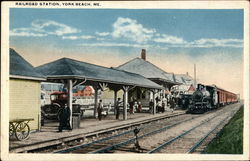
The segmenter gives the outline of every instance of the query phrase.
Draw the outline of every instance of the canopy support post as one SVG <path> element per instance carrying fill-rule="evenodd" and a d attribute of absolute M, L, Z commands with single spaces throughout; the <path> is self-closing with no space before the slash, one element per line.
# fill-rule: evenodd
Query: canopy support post
<path fill-rule="evenodd" d="M 123 112 L 123 120 L 127 120 L 127 110 L 128 98 L 128 94 L 129 86 L 123 86 L 124 96 Z"/>
<path fill-rule="evenodd" d="M 72 103 L 73 99 L 72 86 L 73 88 L 72 81 L 70 78 L 68 81 L 68 106 L 70 110 L 70 120 L 69 118 L 70 122 L 70 126 L 73 130 L 72 123 L 72 112 L 73 114 L 72 108 L 73 104 Z"/>
<path fill-rule="evenodd" d="M 157 90 L 155 89 L 151 92 L 153 92 L 153 104 L 154 102 L 153 111 L 154 116 L 156 113 L 156 96 Z"/>
<path fill-rule="evenodd" d="M 114 91 L 114 115 L 116 115 L 117 111 L 116 112 L 117 100 L 117 96 L 118 90 L 116 88 Z"/>
<path fill-rule="evenodd" d="M 93 87 L 95 91 L 94 98 L 94 117 L 97 118 L 96 112 L 97 113 L 98 99 L 98 94 L 99 88 L 95 86 Z"/>

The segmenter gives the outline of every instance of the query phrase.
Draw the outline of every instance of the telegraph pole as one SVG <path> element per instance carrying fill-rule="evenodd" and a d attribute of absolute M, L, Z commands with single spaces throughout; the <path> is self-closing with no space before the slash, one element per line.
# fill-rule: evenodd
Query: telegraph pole
<path fill-rule="evenodd" d="M 196 64 L 194 64 L 194 86 L 196 89 L 197 84 L 196 86 L 197 83 L 196 80 Z"/>

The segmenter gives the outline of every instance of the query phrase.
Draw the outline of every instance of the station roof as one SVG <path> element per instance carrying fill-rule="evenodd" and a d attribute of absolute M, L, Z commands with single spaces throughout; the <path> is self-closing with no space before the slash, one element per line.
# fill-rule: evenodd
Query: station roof
<path fill-rule="evenodd" d="M 42 75 L 36 72 L 33 66 L 17 53 L 14 49 L 10 48 L 9 50 L 10 66 L 9 65 L 10 71 L 10 77 L 13 78 L 25 79 L 40 80 L 45 80 L 45 77 Z"/>
<path fill-rule="evenodd" d="M 186 83 L 181 75 L 175 74 L 174 77 L 175 77 L 175 81 L 179 83 L 186 84 Z"/>
<path fill-rule="evenodd" d="M 36 70 L 44 75 L 49 79 L 87 79 L 87 80 L 100 82 L 116 84 L 121 85 L 128 85 L 157 89 L 161 89 L 162 87 L 146 78 L 138 74 L 122 71 L 117 69 L 109 68 L 92 64 L 75 60 L 67 58 L 61 58 L 61 59 L 36 67 Z"/>
<path fill-rule="evenodd" d="M 122 70 L 139 74 L 149 79 L 158 79 L 162 81 L 172 83 L 176 83 L 174 79 L 174 74 L 172 73 L 168 73 L 151 63 L 150 62 L 140 58 L 135 58 L 117 67 L 117 69 L 118 69 Z"/>
<path fill-rule="evenodd" d="M 189 85 L 194 84 L 194 79 L 190 76 L 186 74 L 175 74 L 175 80 L 178 82 L 180 82 L 184 84 Z"/>

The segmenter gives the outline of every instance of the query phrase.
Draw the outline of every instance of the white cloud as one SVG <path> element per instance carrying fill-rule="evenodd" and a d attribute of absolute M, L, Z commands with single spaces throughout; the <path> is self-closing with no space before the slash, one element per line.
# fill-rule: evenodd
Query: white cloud
<path fill-rule="evenodd" d="M 89 35 L 83 35 L 81 36 L 62 36 L 62 39 L 68 39 L 72 40 L 83 39 L 92 39 L 96 37 Z"/>
<path fill-rule="evenodd" d="M 52 34 L 60 36 L 66 34 L 68 34 L 77 33 L 81 31 L 77 29 L 64 24 L 49 20 L 36 20 L 32 22 L 31 26 L 41 31 L 42 32 L 49 33 L 47 34 Z"/>
<path fill-rule="evenodd" d="M 152 38 L 154 33 L 156 32 L 155 29 L 148 29 L 144 27 L 143 26 L 143 25 L 138 23 L 136 20 L 128 18 L 119 17 L 115 23 L 113 25 L 113 29 L 112 36 L 115 38 L 123 38 L 137 42 L 141 43 L 146 42 Z"/>
<path fill-rule="evenodd" d="M 155 38 L 154 41 L 157 42 L 165 43 L 174 44 L 181 44 L 188 43 L 184 40 L 182 39 L 184 38 L 181 38 L 174 36 L 164 34 L 160 35 L 158 34 L 159 37 Z"/>
<path fill-rule="evenodd" d="M 96 40 L 101 41 L 103 41 L 107 39 L 100 37 L 102 38 L 99 37 L 97 38 L 96 39 Z"/>
<path fill-rule="evenodd" d="M 81 31 L 77 29 L 64 24 L 49 20 L 36 20 L 32 22 L 30 27 L 26 28 L 17 28 L 10 31 L 10 35 L 13 36 L 28 36 L 26 37 L 33 36 L 37 36 L 42 37 L 40 36 L 54 35 L 61 36 L 67 34 L 79 33 Z"/>
<path fill-rule="evenodd" d="M 130 47 L 141 48 L 145 48 L 150 47 L 150 45 L 136 44 L 120 43 L 85 43 L 83 44 L 79 44 L 79 46 L 94 47 Z"/>
<path fill-rule="evenodd" d="M 92 39 L 96 37 L 89 35 L 88 35 L 84 35 L 79 37 L 82 39 Z"/>
<path fill-rule="evenodd" d="M 153 41 L 162 43 L 166 43 L 167 47 L 171 47 L 188 48 L 204 48 L 223 47 L 227 47 L 238 48 L 242 48 L 243 46 L 243 40 L 239 39 L 207 39 L 203 38 L 198 40 L 191 41 L 189 42 L 184 40 L 184 39 L 169 35 L 164 35 L 164 34 L 159 37 L 153 39 Z"/>
<path fill-rule="evenodd" d="M 32 37 L 40 37 L 47 36 L 47 34 L 45 33 L 40 33 L 34 30 L 27 28 L 16 28 L 18 29 L 14 29 L 10 31 L 10 36 L 17 36 Z"/>
<path fill-rule="evenodd" d="M 62 36 L 62 39 L 66 39 L 75 40 L 80 38 L 77 36 Z"/>
<path fill-rule="evenodd" d="M 107 36 L 111 34 L 108 32 L 96 32 L 96 35 L 101 36 Z"/>
<path fill-rule="evenodd" d="M 203 38 L 203 39 L 196 40 L 191 42 L 186 45 L 186 47 L 202 47 L 206 48 L 217 47 L 234 47 L 236 48 L 243 47 L 243 40 L 239 39 L 207 39 Z"/>

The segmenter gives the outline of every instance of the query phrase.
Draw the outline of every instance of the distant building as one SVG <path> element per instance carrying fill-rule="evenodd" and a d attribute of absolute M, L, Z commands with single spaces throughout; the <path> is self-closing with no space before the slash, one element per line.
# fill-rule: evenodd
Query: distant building
<path fill-rule="evenodd" d="M 187 85 L 191 86 L 189 85 L 194 85 L 194 80 L 188 73 L 188 72 L 185 74 L 177 74 L 173 75 L 175 76 L 175 81 L 178 82 L 182 83 L 183 84 Z"/>
<path fill-rule="evenodd" d="M 78 86 L 74 88 L 73 89 L 73 96 L 76 97 L 89 97 L 93 96 L 94 92 L 94 90 L 92 86 L 85 86 L 82 85 Z"/>
<path fill-rule="evenodd" d="M 45 102 L 44 104 L 49 104 L 51 103 L 50 98 L 51 93 L 57 92 L 61 92 L 66 90 L 65 88 L 64 90 L 64 85 L 62 83 L 58 83 L 42 82 L 41 85 L 42 94 L 44 98 Z M 94 90 L 92 86 L 88 86 L 80 85 L 73 88 L 73 97 L 75 97 L 77 99 L 82 99 L 84 98 L 93 99 Z"/>
<path fill-rule="evenodd" d="M 29 123 L 31 130 L 39 130 L 40 126 L 40 109 L 41 103 L 40 99 L 41 95 L 40 81 L 45 80 L 42 75 L 38 74 L 34 69 L 32 65 L 30 64 L 23 58 L 14 50 L 10 48 L 9 52 L 10 60 L 10 75 L 9 98 L 9 119 L 11 120 L 22 119 L 27 119 L 31 118 L 35 120 Z"/>
<path fill-rule="evenodd" d="M 179 97 L 180 94 L 192 94 L 195 90 L 194 84 L 194 80 L 188 73 L 186 74 L 175 74 L 175 81 L 181 83 L 180 85 L 176 85 L 172 87 L 171 88 L 170 90 L 171 92 L 174 96 Z"/>
<path fill-rule="evenodd" d="M 58 91 L 62 92 L 63 90 L 64 85 L 61 83 L 57 83 L 45 82 L 41 82 L 41 98 L 42 100 L 40 101 L 44 101 L 43 105 L 48 104 L 52 103 L 51 102 L 50 98 L 50 94 L 56 92 L 60 92 Z"/>

